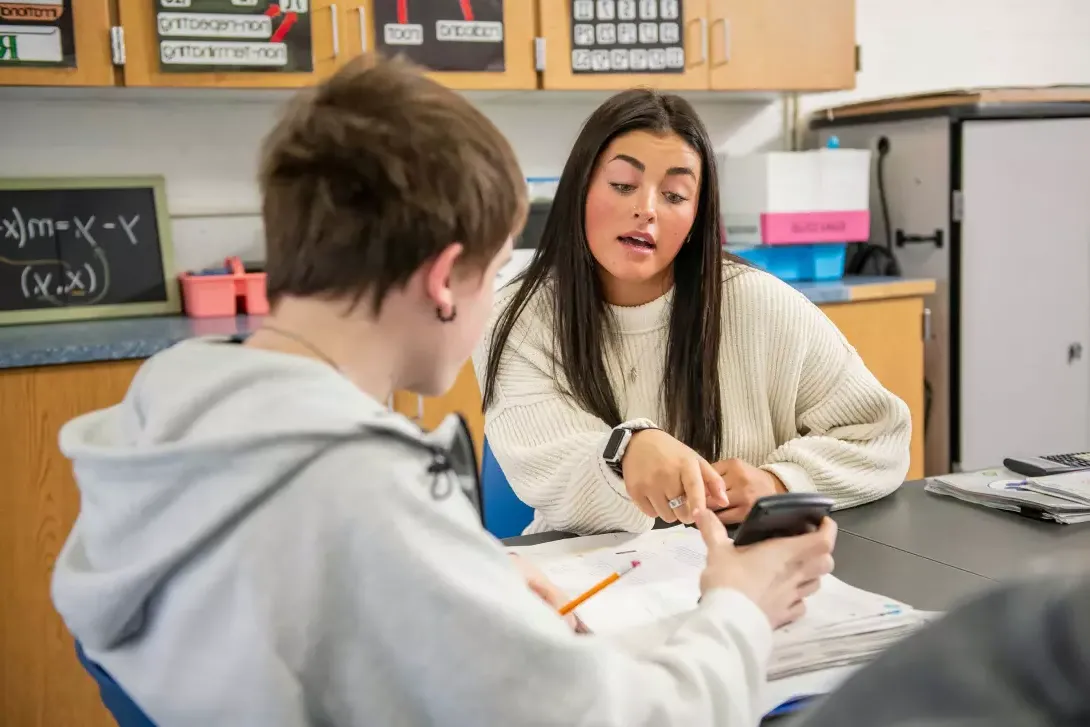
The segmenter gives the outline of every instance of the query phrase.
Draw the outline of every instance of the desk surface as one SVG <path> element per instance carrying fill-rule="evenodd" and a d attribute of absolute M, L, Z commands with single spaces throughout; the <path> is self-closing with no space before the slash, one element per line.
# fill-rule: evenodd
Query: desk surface
<path fill-rule="evenodd" d="M 835 513 L 834 517 L 842 531 L 986 578 L 1000 580 L 1024 574 L 1042 563 L 1077 552 L 1090 554 L 1090 524 L 1064 525 L 1034 520 L 1011 513 L 975 506 L 950 498 L 927 493 L 922 482 L 909 482 L 887 498 L 862 507 Z"/>
<path fill-rule="evenodd" d="M 835 575 L 850 584 L 895 598 L 922 609 L 945 610 L 988 587 L 995 581 L 1030 572 L 1039 561 L 1065 557 L 1072 553 L 1090 553 L 1090 525 L 1060 525 L 1031 520 L 1014 514 L 987 509 L 924 492 L 923 482 L 910 482 L 882 501 L 833 514 L 840 528 L 836 550 Z M 507 545 L 528 544 L 569 536 L 548 533 L 507 539 Z"/>

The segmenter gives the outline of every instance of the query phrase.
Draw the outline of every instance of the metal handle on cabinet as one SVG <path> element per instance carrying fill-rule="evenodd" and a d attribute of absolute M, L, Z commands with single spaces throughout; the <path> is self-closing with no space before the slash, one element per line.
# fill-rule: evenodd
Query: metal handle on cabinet
<path fill-rule="evenodd" d="M 331 12 L 332 38 L 333 58 L 339 58 L 339 11 L 336 3 L 331 3 L 329 7 Z"/>
<path fill-rule="evenodd" d="M 729 63 L 731 59 L 731 36 L 730 21 L 726 19 L 723 19 L 723 30 L 724 52 L 724 63 Z"/>
<path fill-rule="evenodd" d="M 712 28 L 720 24 L 723 29 L 723 41 L 724 47 L 723 49 L 724 57 L 722 61 L 717 61 L 711 65 L 715 67 L 726 65 L 730 62 L 730 56 L 731 52 L 730 43 L 730 25 L 728 20 L 724 18 L 716 18 L 712 24 Z"/>
<path fill-rule="evenodd" d="M 700 27 L 701 53 L 700 62 L 696 65 L 705 65 L 708 61 L 709 45 L 708 18 L 702 17 L 698 19 Z"/>
<path fill-rule="evenodd" d="M 925 342 L 933 339 L 932 320 L 932 312 L 930 308 L 925 307 L 923 311 L 923 339 Z"/>
<path fill-rule="evenodd" d="M 366 28 L 366 10 L 364 6 L 357 7 L 360 38 L 360 46 L 361 52 L 367 51 L 368 43 Z"/>
<path fill-rule="evenodd" d="M 413 421 L 419 424 L 423 421 L 424 415 L 424 401 L 422 396 L 417 395 L 416 399 L 417 403 L 416 411 L 416 415 L 413 419 Z"/>

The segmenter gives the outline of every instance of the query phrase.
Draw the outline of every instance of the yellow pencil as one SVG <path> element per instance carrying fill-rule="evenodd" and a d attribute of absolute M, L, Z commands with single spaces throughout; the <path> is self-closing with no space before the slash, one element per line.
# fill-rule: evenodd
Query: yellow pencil
<path fill-rule="evenodd" d="M 558 613 L 563 616 L 568 614 L 587 600 L 598 593 L 605 588 L 615 582 L 621 577 L 640 565 L 640 561 L 634 560 L 628 565 L 611 574 L 587 591 L 562 607 Z"/>

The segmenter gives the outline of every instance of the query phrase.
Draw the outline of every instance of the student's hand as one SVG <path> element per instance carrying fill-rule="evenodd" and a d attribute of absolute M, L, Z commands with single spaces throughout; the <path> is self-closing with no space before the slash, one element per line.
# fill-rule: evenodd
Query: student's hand
<path fill-rule="evenodd" d="M 529 588 L 547 604 L 557 611 L 571 600 L 558 588 L 535 566 L 528 560 L 513 553 L 508 553 L 516 567 L 525 579 Z M 589 633 L 589 631 L 573 612 L 563 618 L 576 633 Z"/>
<path fill-rule="evenodd" d="M 727 524 L 740 523 L 750 511 L 756 501 L 762 497 L 789 492 L 782 482 L 772 473 L 753 466 L 737 458 L 732 458 L 715 463 L 712 467 L 722 476 L 726 490 L 727 508 L 717 512 L 720 520 Z"/>
<path fill-rule="evenodd" d="M 731 588 L 739 591 L 751 599 L 765 613 L 774 629 L 795 621 L 805 613 L 804 599 L 819 588 L 819 579 L 833 570 L 832 552 L 836 541 L 837 525 L 826 517 L 818 531 L 795 537 L 769 539 L 753 545 L 736 548 L 727 536 L 725 528 L 711 511 L 703 511 L 696 519 L 708 551 L 706 567 L 701 576 L 701 593 L 717 588 Z"/>
<path fill-rule="evenodd" d="M 661 430 L 647 429 L 633 433 L 621 464 L 628 495 L 644 514 L 671 522 L 679 521 L 693 523 L 693 513 L 704 509 L 709 501 L 716 503 L 723 502 L 723 480 L 710 464 L 690 448 Z M 670 508 L 669 501 L 685 495 L 685 502 L 676 509 Z"/>

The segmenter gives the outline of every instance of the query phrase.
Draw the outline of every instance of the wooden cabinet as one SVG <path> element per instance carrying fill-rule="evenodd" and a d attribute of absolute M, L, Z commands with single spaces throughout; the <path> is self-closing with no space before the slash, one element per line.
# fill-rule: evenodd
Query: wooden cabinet
<path fill-rule="evenodd" d="M 80 497 L 72 476 L 71 464 L 58 449 L 57 434 L 62 424 L 80 414 L 115 404 L 122 399 L 141 361 L 65 365 L 0 371 L 0 420 L 5 426 L 0 441 L 0 580 L 4 591 L 0 603 L 0 662 L 9 667 L 0 671 L 0 711 L 4 724 L 23 727 L 109 727 L 115 724 L 102 705 L 96 686 L 77 661 L 73 641 L 50 599 L 50 578 L 55 561 L 79 511 Z"/>
<path fill-rule="evenodd" d="M 151 0 L 117 0 L 125 45 L 124 86 L 250 88 L 285 88 L 306 86 L 329 75 L 349 57 L 345 43 L 345 5 L 325 0 L 310 0 L 306 4 L 311 33 L 313 70 L 305 72 L 256 71 L 252 72 L 199 72 L 185 73 L 165 72 L 161 69 L 159 36 L 157 32 L 158 3 Z M 216 40 L 216 36 L 193 41 L 194 46 Z M 269 22 L 278 29 L 284 19 L 278 16 Z M 263 39 L 253 38 L 257 43 Z"/>
<path fill-rule="evenodd" d="M 537 88 L 538 83 L 534 60 L 535 8 L 534 0 L 503 0 L 504 70 L 492 72 L 450 71 L 432 71 L 427 75 L 449 87 L 459 89 L 514 90 Z M 376 27 L 375 2 L 391 4 L 390 0 L 350 0 L 346 5 L 346 33 L 351 54 L 357 54 L 362 51 L 375 51 L 378 47 L 377 39 L 381 30 Z M 414 0 L 407 4 L 410 22 L 417 20 L 411 15 L 419 7 L 426 4 L 423 0 Z M 459 7 L 456 2 L 440 4 L 453 9 Z M 405 45 L 406 54 L 410 56 L 414 46 Z M 429 0 L 432 7 L 437 7 L 435 0 Z M 433 24 L 434 20 L 427 18 L 428 24 Z"/>
<path fill-rule="evenodd" d="M 429 75 L 451 88 L 490 90 L 566 89 L 583 90 L 619 90 L 641 85 L 667 90 L 802 91 L 845 89 L 855 86 L 855 0 L 580 0 L 577 11 L 572 0 L 503 0 L 504 71 L 433 70 Z M 295 72 L 163 72 L 157 23 L 161 8 L 156 0 L 76 0 L 73 5 L 77 68 L 32 68 L 5 64 L 0 56 L 0 85 L 116 85 L 170 87 L 285 88 L 305 86 L 323 78 L 359 52 L 378 48 L 375 9 L 393 13 L 394 0 L 283 0 L 281 14 L 266 22 L 264 15 L 249 16 L 278 28 L 291 1 L 307 8 L 312 44 L 313 70 Z M 621 44 L 624 35 L 646 25 L 669 63 L 681 72 L 616 72 L 617 63 L 637 63 Z M 258 32 L 201 28 L 184 36 L 187 47 L 174 53 L 195 52 L 218 40 L 240 40 L 249 33 L 255 43 L 269 39 Z M 434 16 L 446 0 L 410 0 L 405 4 L 410 20 L 427 35 L 437 25 Z M 123 64 L 114 67 L 112 26 L 122 29 Z M 659 15 L 655 23 L 619 16 L 645 6 Z M 404 48 L 411 58 L 421 46 L 406 42 L 385 48 Z M 591 62 L 592 48 L 598 52 L 587 73 L 574 71 L 573 66 Z M 594 18 L 572 21 L 575 14 L 589 10 Z M 611 72 L 594 71 L 598 61 L 610 64 Z M 449 3 L 472 15 L 472 4 Z M 674 18 L 668 8 L 680 8 L 681 18 Z M 589 28 L 593 45 L 583 45 Z M 601 13 L 615 22 L 598 22 Z"/>
<path fill-rule="evenodd" d="M 848 89 L 855 87 L 855 0 L 711 0 L 709 20 L 710 88 L 716 90 L 779 90 L 806 91 Z"/>
<path fill-rule="evenodd" d="M 620 89 L 643 85 L 670 90 L 794 91 L 849 89 L 855 86 L 855 0 L 683 0 L 684 73 L 574 73 L 572 0 L 538 0 L 541 34 L 546 44 L 546 60 L 542 87 L 548 89 Z M 619 8 L 621 0 L 608 0 L 607 17 Z M 633 0 L 642 13 L 642 0 Z"/>
<path fill-rule="evenodd" d="M 112 0 L 74 0 L 72 4 L 76 67 L 72 68 L 29 67 L 7 62 L 0 55 L 0 85 L 17 85 L 50 86 L 67 85 L 76 86 L 115 85 L 115 74 L 111 52 Z M 0 19 L 0 25 L 19 27 L 17 23 Z M 1 44 L 8 53 L 11 40 L 6 38 Z"/>
<path fill-rule="evenodd" d="M 573 16 L 571 0 L 538 0 L 541 37 L 545 40 L 545 67 L 542 77 L 542 89 L 582 89 L 619 90 L 637 86 L 647 86 L 667 90 L 705 90 L 709 87 L 708 40 L 708 0 L 684 0 L 679 32 L 684 50 L 684 70 L 680 73 L 577 73 L 573 71 L 574 51 L 583 49 L 573 48 Z M 611 17 L 617 18 L 618 5 L 611 0 L 609 4 Z M 607 38 L 615 36 L 620 22 L 607 24 L 613 28 Z M 597 28 L 601 23 L 586 22 L 577 24 Z M 595 48 L 602 49 L 607 47 L 597 43 Z M 650 23 L 661 28 L 661 23 Z M 633 7 L 640 4 L 633 0 Z"/>
<path fill-rule="evenodd" d="M 445 395 L 438 397 L 423 397 L 407 392 L 396 392 L 394 399 L 394 408 L 403 415 L 411 419 L 426 430 L 434 428 L 447 416 L 452 413 L 459 413 L 464 417 L 473 438 L 479 465 L 482 457 L 484 434 L 484 420 L 481 395 L 471 361 L 463 366 L 455 383 Z"/>
<path fill-rule="evenodd" d="M 922 328 L 924 305 L 922 296 L 823 305 L 822 309 L 856 349 L 863 361 L 883 386 L 906 402 L 912 417 L 911 459 L 907 480 L 923 478 L 925 471 L 924 450 L 924 344 Z"/>

